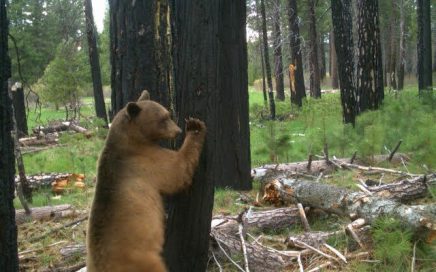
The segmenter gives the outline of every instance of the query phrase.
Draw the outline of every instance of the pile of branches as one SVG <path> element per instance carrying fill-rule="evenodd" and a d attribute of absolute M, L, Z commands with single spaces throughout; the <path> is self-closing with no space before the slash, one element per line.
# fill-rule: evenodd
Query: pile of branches
<path fill-rule="evenodd" d="M 365 166 L 357 162 L 356 158 L 348 159 L 325 158 L 321 160 L 285 164 L 267 165 L 253 169 L 252 175 L 261 181 L 260 199 L 256 199 L 251 207 L 237 216 L 218 216 L 213 219 L 211 233 L 211 258 L 221 270 L 223 262 L 231 262 L 240 271 L 281 271 L 289 269 L 296 269 L 300 271 L 319 271 L 327 267 L 335 269 L 345 265 L 351 260 L 371 258 L 372 249 L 371 224 L 378 218 L 386 216 L 398 219 L 414 233 L 414 238 L 430 242 L 436 236 L 436 204 L 420 205 L 411 205 L 412 201 L 428 196 L 428 184 L 436 184 L 436 173 L 421 175 L 386 168 Z M 349 222 L 334 231 L 324 232 L 312 231 L 305 213 L 315 213 L 320 211 L 337 216 Z M 336 170 L 353 170 L 355 175 L 359 177 L 379 175 L 380 180 L 366 179 L 356 179 L 355 183 L 356 191 L 323 182 L 333 177 L 328 175 Z M 289 235 L 285 240 L 263 234 L 259 236 L 252 235 L 252 230 L 263 232 L 290 227 L 295 224 L 302 224 L 305 233 L 297 235 Z M 337 249 L 327 243 L 329 238 L 347 235 L 352 242 L 344 249 Z M 379 156 L 376 160 L 382 161 L 388 159 L 404 162 L 405 156 L 399 154 L 394 156 Z M 282 207 L 263 211 L 254 211 L 254 207 L 267 203 Z M 237 262 L 234 256 L 243 256 L 243 261 Z M 384 183 L 382 178 L 392 180 L 388 183 Z"/>

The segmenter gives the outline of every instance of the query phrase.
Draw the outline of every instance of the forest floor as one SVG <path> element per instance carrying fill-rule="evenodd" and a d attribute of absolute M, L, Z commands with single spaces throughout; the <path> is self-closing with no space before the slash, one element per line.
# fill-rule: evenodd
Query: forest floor
<path fill-rule="evenodd" d="M 291 108 L 288 97 L 285 102 L 277 102 L 277 121 L 267 121 L 268 111 L 264 106 L 262 93 L 250 88 L 250 116 L 252 167 L 270 163 L 306 161 L 309 154 L 322 155 L 326 145 L 330 156 L 351 157 L 356 151 L 359 156 L 371 159 L 373 155 L 388 154 L 401 139 L 402 143 L 398 152 L 406 154 L 411 158 L 407 162 L 392 164 L 383 161 L 379 166 L 420 174 L 436 172 L 436 98 L 430 97 L 423 99 L 418 98 L 416 89 L 410 88 L 400 93 L 392 92 L 387 93 L 383 107 L 378 111 L 366 113 L 359 117 L 355 128 L 342 125 L 341 108 L 338 93 L 325 94 L 320 100 L 307 99 L 302 109 Z M 87 97 L 82 112 L 81 125 L 92 131 L 92 138 L 76 133 L 66 133 L 61 136 L 59 144 L 51 149 L 23 155 L 27 174 L 52 173 L 76 173 L 85 175 L 86 190 L 71 188 L 64 194 L 55 197 L 50 188 L 41 188 L 34 192 L 32 207 L 49 206 L 64 204 L 71 204 L 77 213 L 67 218 L 56 218 L 42 222 L 32 221 L 18 225 L 20 262 L 23 271 L 70 271 L 84 264 L 85 258 L 83 245 L 85 240 L 86 220 L 74 223 L 85 216 L 90 207 L 94 188 L 97 158 L 103 146 L 107 130 L 99 128 L 92 122 L 93 111 Z M 379 239 L 375 244 L 373 254 L 364 261 L 352 261 L 338 268 L 324 268 L 324 271 L 410 271 L 411 264 L 416 262 L 415 271 L 432 271 L 436 265 L 436 244 L 419 243 L 416 253 L 407 231 L 400 227 L 388 229 L 381 221 L 379 233 L 398 231 L 397 239 L 384 241 Z M 214 215 L 223 214 L 237 215 L 246 208 L 251 207 L 261 189 L 260 181 L 254 180 L 252 192 L 240 192 L 227 189 L 217 189 L 215 193 Z M 325 214 L 308 218 L 312 230 L 321 231 L 331 231 L 348 224 L 350 220 L 334 215 Z M 357 171 L 337 171 L 322 180 L 323 182 L 358 191 L 355 180 L 367 178 Z M 63 111 L 56 111 L 50 107 L 43 107 L 40 120 L 35 121 L 35 112 L 31 112 L 29 118 L 29 128 L 53 120 L 64 119 Z M 281 229 L 276 229 L 262 234 L 283 240 L 290 235 L 304 232 L 300 223 Z M 345 250 L 348 238 L 344 235 L 329 240 L 329 244 L 341 251 Z M 428 196 L 413 204 L 436 203 L 436 186 L 430 186 Z M 314 267 L 321 262 L 315 258 L 304 260 L 307 267 Z M 239 271 L 229 262 L 220 263 L 225 271 Z M 269 242 L 268 246 L 281 250 L 285 249 L 283 243 Z M 259 202 L 260 208 L 275 208 L 271 203 Z M 220 271 L 212 259 L 208 271 Z M 371 178 L 390 180 L 388 175 L 383 177 L 379 175 Z M 240 255 L 234 257 L 243 267 L 243 260 Z M 17 210 L 22 207 L 17 199 L 15 203 Z M 289 271 L 299 271 L 298 264 Z M 261 232 L 253 232 L 253 236 L 260 236 Z"/>

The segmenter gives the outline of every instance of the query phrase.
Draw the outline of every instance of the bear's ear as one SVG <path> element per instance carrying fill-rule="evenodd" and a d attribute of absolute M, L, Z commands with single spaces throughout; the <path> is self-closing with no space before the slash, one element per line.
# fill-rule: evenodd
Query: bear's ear
<path fill-rule="evenodd" d="M 135 118 L 139 113 L 141 110 L 141 108 L 134 102 L 129 102 L 127 105 L 127 111 L 128 115 L 130 118 L 131 119 Z"/>
<path fill-rule="evenodd" d="M 139 96 L 138 103 L 139 101 L 150 100 L 150 95 L 148 91 L 147 90 L 143 90 L 140 97 Z"/>

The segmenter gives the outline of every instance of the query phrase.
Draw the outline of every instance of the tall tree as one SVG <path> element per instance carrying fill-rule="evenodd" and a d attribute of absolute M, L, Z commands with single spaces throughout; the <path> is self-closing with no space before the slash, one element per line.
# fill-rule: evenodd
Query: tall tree
<path fill-rule="evenodd" d="M 102 85 L 101 71 L 100 66 L 99 56 L 99 52 L 97 48 L 97 36 L 94 21 L 92 8 L 92 4 L 91 0 L 84 0 L 84 7 L 86 22 L 86 27 L 88 43 L 89 62 L 90 62 L 93 86 L 94 102 L 95 106 L 96 116 L 101 119 L 107 124 L 107 117 L 105 104 Z"/>
<path fill-rule="evenodd" d="M 329 66 L 330 70 L 330 74 L 332 89 L 338 89 L 339 87 L 338 70 L 337 57 L 335 45 L 335 40 L 333 32 L 333 30 L 330 34 L 329 42 L 330 58 L 329 57 L 330 64 Z"/>
<path fill-rule="evenodd" d="M 397 86 L 398 90 L 402 90 L 404 87 L 405 65 L 406 59 L 406 29 L 405 25 L 406 21 L 405 16 L 405 5 L 404 0 L 400 0 L 400 33 L 399 50 L 399 54 L 398 75 L 398 81 Z"/>
<path fill-rule="evenodd" d="M 420 95 L 423 90 L 432 90 L 432 56 L 431 31 L 430 0 L 417 0 L 417 9 L 418 31 L 418 80 Z"/>
<path fill-rule="evenodd" d="M 355 93 L 355 88 L 353 74 L 354 76 L 354 52 L 352 20 L 352 0 L 331 0 L 332 15 L 334 39 L 338 65 L 340 86 L 341 101 L 343 112 L 343 122 L 348 123 L 355 124 L 355 120 L 357 108 L 357 103 Z"/>
<path fill-rule="evenodd" d="M 358 111 L 359 113 L 369 109 L 371 110 L 378 109 L 384 98 L 383 70 L 380 37 L 378 9 L 378 0 L 357 0 L 358 20 L 358 52 L 357 75 L 357 91 Z"/>
<path fill-rule="evenodd" d="M 141 0 L 133 1 L 109 0 L 110 12 L 110 22 L 111 66 L 112 107 L 111 112 L 112 116 L 126 105 L 127 102 L 136 100 L 144 89 L 148 90 L 153 100 L 158 101 L 169 109 L 171 88 L 168 73 L 170 69 L 169 45 L 167 31 L 169 26 L 167 22 L 169 9 L 167 0 L 161 1 L 153 1 Z"/>
<path fill-rule="evenodd" d="M 291 51 L 291 63 L 295 69 L 295 73 L 294 84 L 291 83 L 291 103 L 297 105 L 301 107 L 303 98 L 306 97 L 305 87 L 304 82 L 303 63 L 302 61 L 300 36 L 299 23 L 300 21 L 298 15 L 297 0 L 287 0 L 288 5 L 287 8 L 290 32 L 289 35 Z"/>
<path fill-rule="evenodd" d="M 285 97 L 284 88 L 283 63 L 282 54 L 282 42 L 281 27 L 280 25 L 281 21 L 280 17 L 281 5 L 279 0 L 272 0 L 272 8 L 273 14 L 272 18 L 273 22 L 273 45 L 274 59 L 275 69 L 274 69 L 276 88 L 276 96 L 277 100 L 284 101 Z"/>
<path fill-rule="evenodd" d="M 12 122 L 12 102 L 8 93 L 8 80 L 11 75 L 11 65 L 8 53 L 8 29 L 9 25 L 7 17 L 6 6 L 6 0 L 0 0 L 0 150 L 1 148 L 0 156 L 0 266 L 2 271 L 9 272 L 19 271 L 17 244 L 17 229 L 15 221 L 15 209 L 13 203 L 14 193 L 15 161 L 14 157 L 13 140 L 11 136 L 11 131 L 13 127 Z"/>
<path fill-rule="evenodd" d="M 219 93 L 218 116 L 220 117 L 216 122 L 221 122 L 217 131 L 219 135 L 220 140 L 216 142 L 216 150 L 215 155 L 217 162 L 221 167 L 216 168 L 219 172 L 215 173 L 215 186 L 223 188 L 227 187 L 238 190 L 248 190 L 252 188 L 251 180 L 250 149 L 249 119 L 247 65 L 246 24 L 246 6 L 245 1 L 221 0 L 222 4 L 218 14 L 219 18 L 218 37 L 219 37 L 218 74 L 218 87 Z"/>
<path fill-rule="evenodd" d="M 217 67 L 220 67 L 219 54 L 220 24 L 219 20 L 224 1 L 190 0 L 174 0 L 173 5 L 173 18 L 175 30 L 173 28 L 174 44 L 175 102 L 176 117 L 180 126 L 184 127 L 184 119 L 189 116 L 193 116 L 205 121 L 208 130 L 200 162 L 194 177 L 192 186 L 183 192 L 170 198 L 168 205 L 168 215 L 164 254 L 169 271 L 183 271 L 190 272 L 205 271 L 208 259 L 208 247 L 210 224 L 213 206 L 215 175 L 221 171 L 221 167 L 216 160 L 216 143 L 220 136 L 221 130 L 221 125 L 217 102 L 220 96 L 219 89 Z M 177 141 L 177 146 L 181 146 L 181 137 Z"/>
<path fill-rule="evenodd" d="M 317 98 L 321 98 L 320 75 L 319 63 L 318 50 L 318 38 L 316 26 L 316 19 L 315 8 L 316 0 L 308 0 L 309 20 L 309 38 L 310 42 L 309 46 L 309 50 L 310 58 L 309 56 L 310 76 L 310 93 L 311 97 Z"/>
<path fill-rule="evenodd" d="M 325 44 L 324 37 L 323 33 L 320 33 L 319 44 L 318 49 L 319 55 L 319 62 L 320 76 L 320 80 L 324 80 L 326 76 L 326 63 L 325 48 Z"/>
<path fill-rule="evenodd" d="M 265 62 L 265 67 L 267 80 L 268 90 L 268 94 L 270 109 L 270 115 L 271 119 L 275 119 L 276 112 L 275 111 L 275 102 L 273 92 L 273 86 L 272 81 L 271 68 L 269 60 L 268 45 L 268 38 L 267 31 L 266 16 L 265 5 L 264 0 L 260 0 L 260 8 L 262 20 L 262 28 L 263 50 L 263 54 Z"/>

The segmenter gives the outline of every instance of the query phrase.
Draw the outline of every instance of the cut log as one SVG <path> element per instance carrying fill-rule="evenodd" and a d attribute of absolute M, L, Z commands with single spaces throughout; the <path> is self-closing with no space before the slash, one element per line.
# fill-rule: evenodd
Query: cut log
<path fill-rule="evenodd" d="M 69 129 L 70 123 L 71 122 L 55 122 L 45 127 L 43 126 L 38 126 L 36 127 L 32 130 L 34 134 L 39 135 L 42 133 L 43 134 L 53 133 L 56 132 L 65 131 Z"/>
<path fill-rule="evenodd" d="M 83 244 L 75 244 L 73 245 L 69 245 L 60 249 L 60 253 L 64 260 L 65 259 L 69 259 L 73 257 L 80 256 L 85 256 L 86 254 L 86 246 Z"/>
<path fill-rule="evenodd" d="M 390 216 L 395 217 L 415 231 L 426 230 L 426 234 L 436 231 L 436 217 L 423 212 L 418 209 L 404 205 L 392 200 L 377 196 L 370 196 L 361 192 L 356 192 L 331 185 L 317 183 L 294 179 L 280 178 L 271 182 L 266 185 L 264 199 L 268 200 L 272 199 L 275 203 L 277 197 L 291 203 L 302 203 L 303 205 L 322 209 L 328 212 L 334 213 L 343 216 L 348 216 L 355 214 L 364 219 L 370 224 L 375 219 L 381 216 Z"/>
<path fill-rule="evenodd" d="M 24 210 L 21 209 L 16 211 L 16 221 L 17 225 L 33 220 L 50 220 L 59 218 L 63 218 L 78 215 L 77 211 L 73 209 L 72 205 L 67 205 L 63 205 L 53 206 L 49 206 L 34 208 L 31 209 L 31 216 L 26 215 Z"/>
<path fill-rule="evenodd" d="M 71 179 L 75 181 L 79 179 L 83 180 L 84 176 L 82 174 L 64 173 L 43 173 L 39 174 L 27 176 L 26 177 L 27 179 L 30 184 L 30 188 L 34 190 L 43 187 L 51 187 L 52 183 L 61 180 L 67 180 Z M 15 179 L 16 184 L 19 180 L 19 178 L 17 175 Z"/>
<path fill-rule="evenodd" d="M 255 228 L 264 231 L 278 229 L 282 229 L 290 226 L 296 223 L 300 223 L 300 218 L 299 213 L 297 208 L 280 208 L 276 209 L 262 211 L 255 211 L 257 212 L 249 211 L 244 217 L 244 228 L 248 230 Z M 211 228 L 219 228 L 222 232 L 237 234 L 238 229 L 237 216 L 217 216 L 212 219 Z"/>
<path fill-rule="evenodd" d="M 300 173 L 309 173 L 316 174 L 321 172 L 325 173 L 329 173 L 335 170 L 337 166 L 323 159 L 324 160 L 311 160 L 310 165 L 310 171 L 308 171 L 308 161 L 290 163 L 276 164 L 271 164 L 265 165 L 258 167 L 252 169 L 252 176 L 255 178 L 262 178 L 265 174 L 267 170 L 272 169 L 280 171 Z M 406 161 L 410 159 L 404 154 L 398 153 L 393 156 L 391 161 L 394 163 L 400 163 L 402 159 Z M 389 158 L 389 155 L 378 155 L 372 157 L 371 160 L 372 163 L 379 163 L 385 161 Z M 343 158 L 335 160 L 339 163 L 349 163 L 351 159 L 349 158 Z M 354 162 L 364 163 L 364 160 L 356 158 Z"/>
<path fill-rule="evenodd" d="M 57 133 L 51 133 L 40 136 L 28 137 L 19 139 L 19 142 L 21 147 L 32 146 L 44 146 L 57 144 L 59 142 L 58 135 Z"/>

